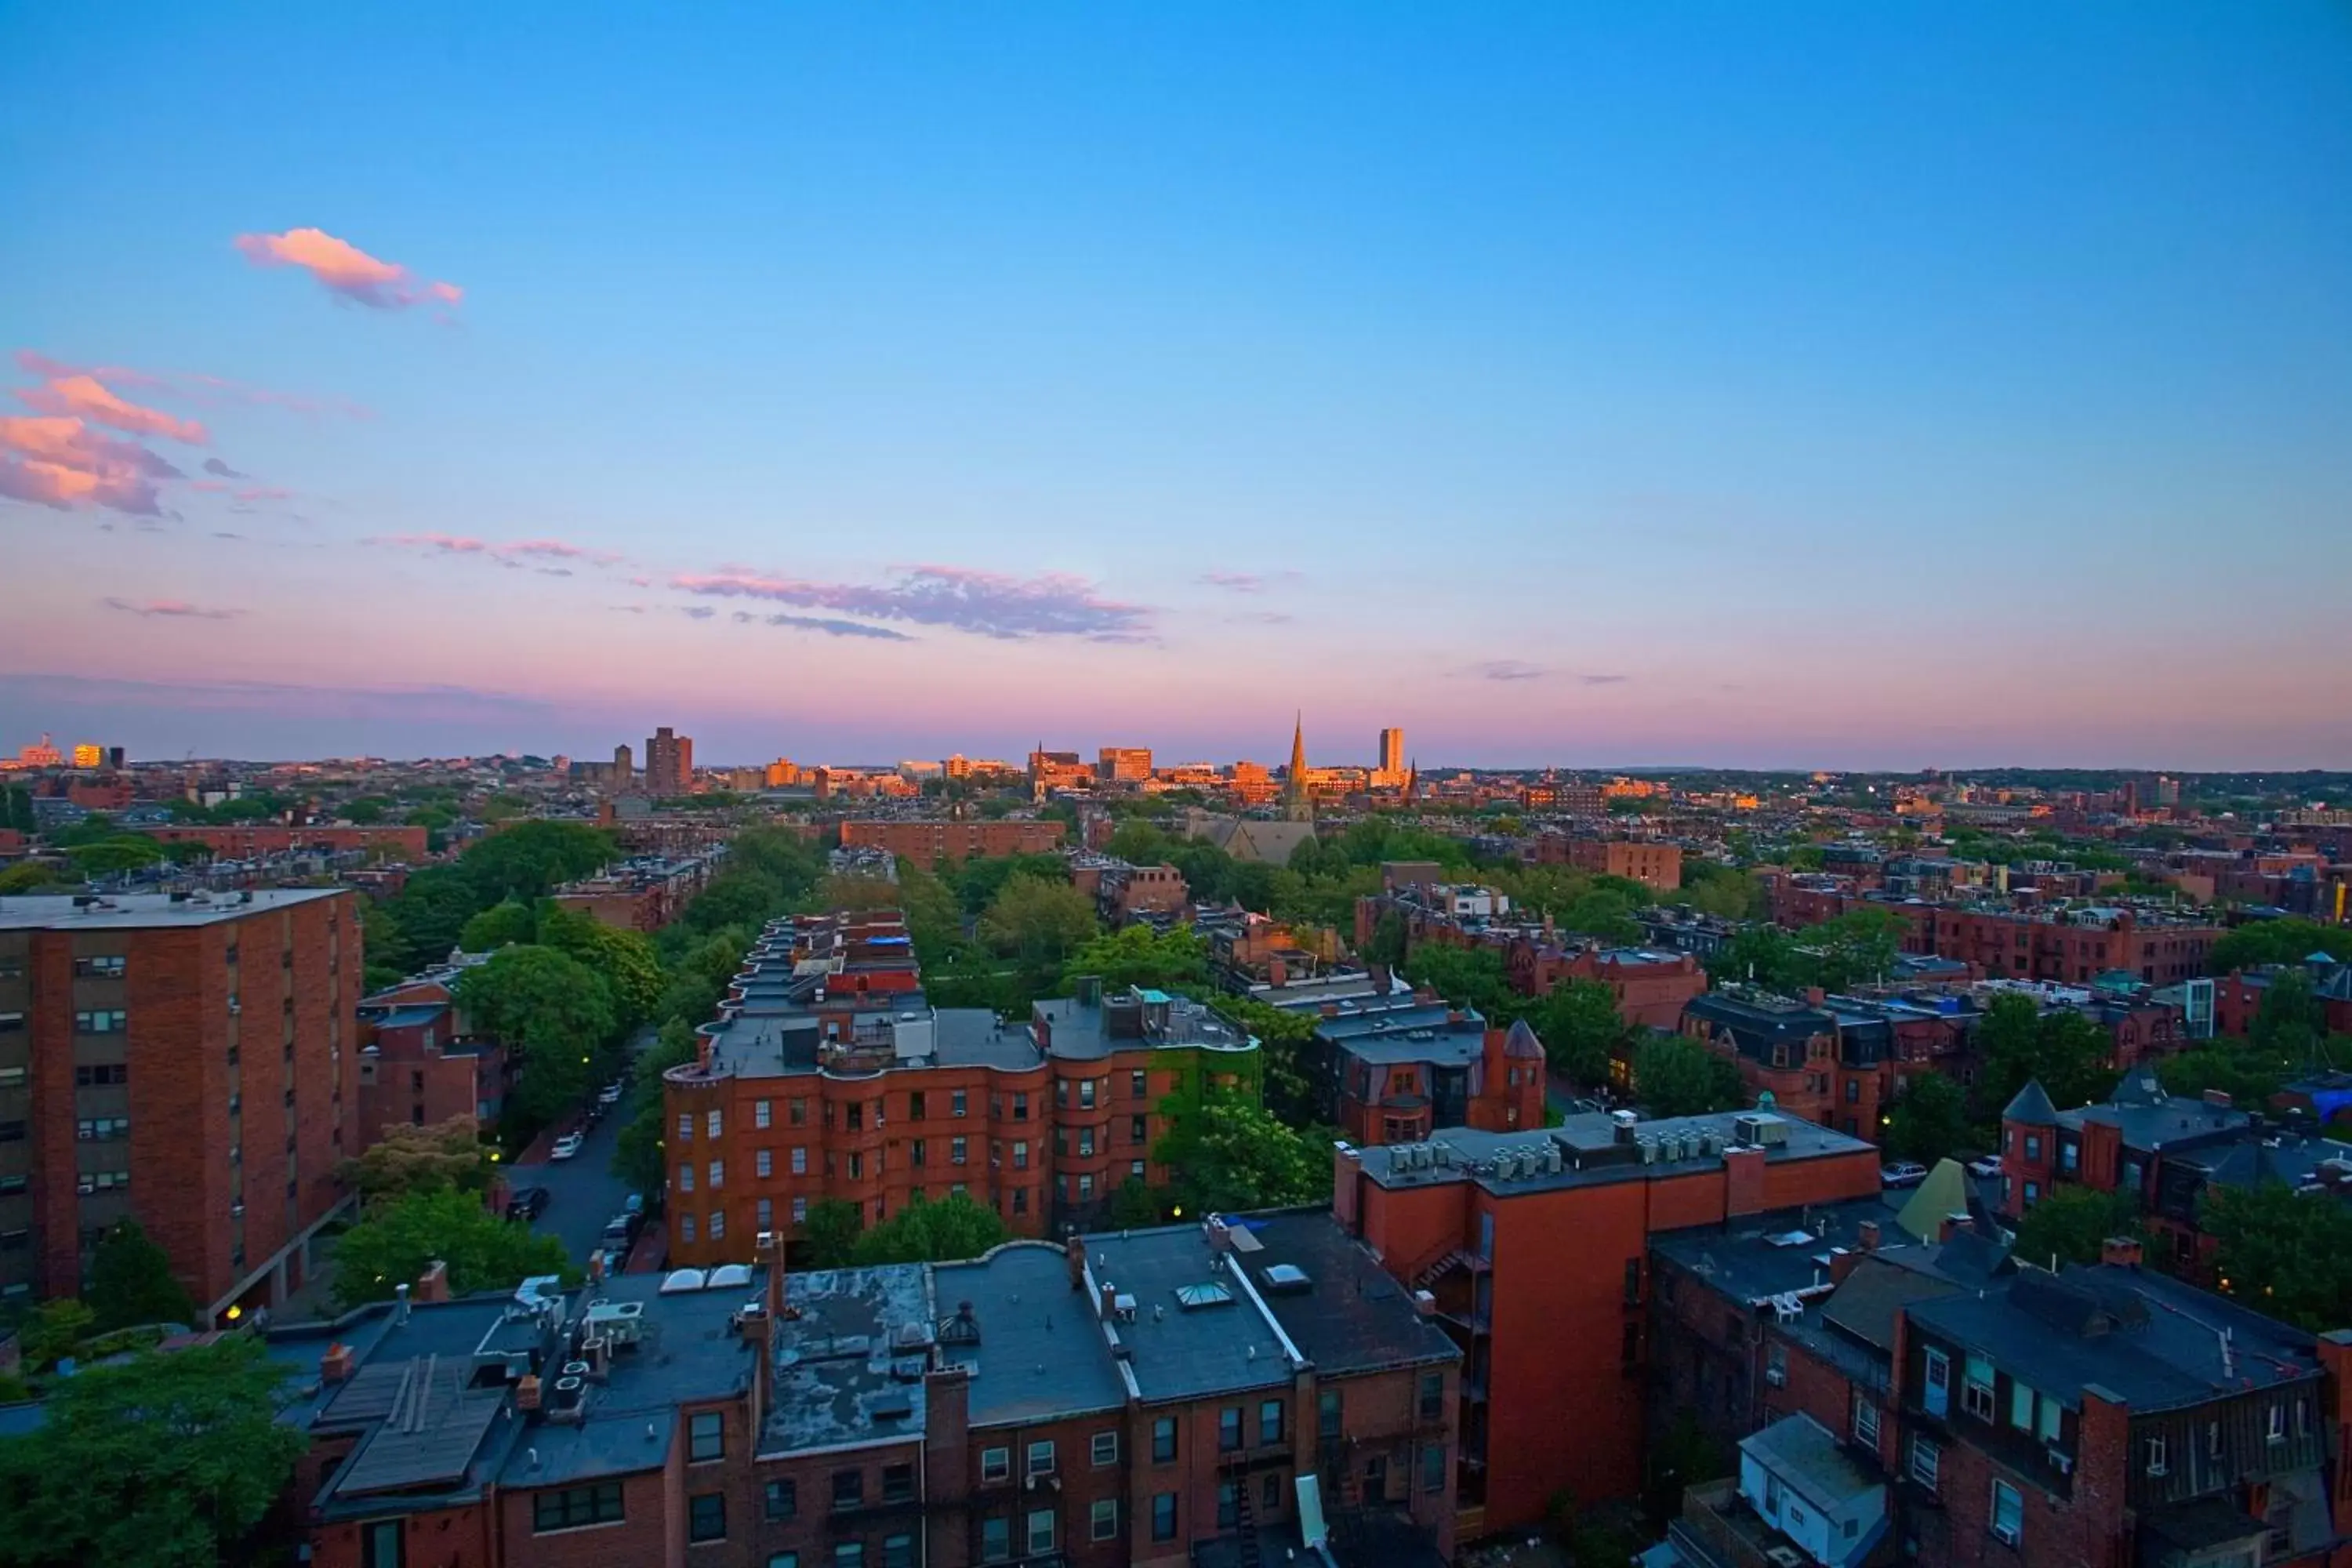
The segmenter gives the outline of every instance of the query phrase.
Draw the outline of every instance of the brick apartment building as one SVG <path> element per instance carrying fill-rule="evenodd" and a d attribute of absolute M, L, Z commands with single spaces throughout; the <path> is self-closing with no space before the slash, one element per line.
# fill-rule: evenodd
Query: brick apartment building
<path fill-rule="evenodd" d="M 724 858 L 717 852 L 681 856 L 635 856 L 604 869 L 598 875 L 562 886 L 551 896 L 558 906 L 585 914 L 610 927 L 650 933 L 670 924 L 708 882 Z"/>
<path fill-rule="evenodd" d="M 251 859 L 307 850 L 337 853 L 354 852 L 415 862 L 427 858 L 429 830 L 423 826 L 385 825 L 294 826 L 265 824 L 216 826 L 157 826 L 134 829 L 163 844 L 184 843 L 202 844 L 217 858 Z"/>
<path fill-rule="evenodd" d="M 931 1008 L 897 910 L 780 921 L 753 948 L 717 1021 L 700 1028 L 698 1061 L 670 1070 L 664 1089 L 672 1258 L 699 1265 L 744 1259 L 761 1232 L 797 1238 L 810 1203 L 828 1198 L 855 1202 L 868 1225 L 901 1211 L 917 1193 L 934 1199 L 960 1192 L 997 1210 L 1015 1236 L 1044 1236 L 1058 1222 L 1086 1223 L 1127 1180 L 1162 1186 L 1168 1173 L 1150 1152 L 1168 1129 L 1167 1103 L 1214 1086 L 1256 1085 L 1257 1044 L 1197 1003 L 1146 989 L 1106 995 L 1099 982 L 1082 984 L 1078 996 L 1037 1001 L 1026 1024 L 1005 1025 L 988 1008 Z"/>
<path fill-rule="evenodd" d="M 844 820 L 840 828 L 843 847 L 875 847 L 928 868 L 943 863 L 953 865 L 973 857 L 1000 857 L 1053 852 L 1060 847 L 1066 825 L 1055 819 L 1032 820 L 1002 819 L 994 820 Z"/>
<path fill-rule="evenodd" d="M 1149 782 L 1153 775 L 1152 752 L 1149 747 L 1101 747 L 1098 752 L 1097 776 L 1101 782 L 1132 784 Z"/>
<path fill-rule="evenodd" d="M 359 1052 L 357 1138 L 362 1149 L 374 1142 L 388 1125 L 433 1125 L 467 1115 L 486 1131 L 495 1127 L 503 1111 L 509 1061 L 503 1046 L 470 1036 L 446 982 L 428 979 L 410 982 L 362 999 L 355 1010 Z"/>
<path fill-rule="evenodd" d="M 694 780 L 693 742 L 688 737 L 676 735 L 671 728 L 664 725 L 646 740 L 642 784 L 646 794 L 658 798 L 680 796 L 692 793 Z"/>
<path fill-rule="evenodd" d="M 1537 863 L 1544 863 L 1546 854 L 1559 847 L 1566 864 L 1588 871 L 1639 882 L 1657 892 L 1672 892 L 1681 886 L 1682 848 L 1676 845 L 1653 841 L 1574 837 L 1561 839 L 1549 836 L 1538 838 Z"/>
<path fill-rule="evenodd" d="M 1427 994 L 1392 993 L 1318 1003 L 1307 1068 L 1325 1108 L 1322 1115 L 1353 1143 L 1367 1147 L 1420 1141 L 1441 1130 L 1466 1128 L 1496 1132 L 1541 1127 L 1547 1070 L 1542 1045 L 1523 1021 L 1506 1030 L 1488 1026 L 1481 1016 Z"/>
<path fill-rule="evenodd" d="M 1650 1246 L 1656 1233 L 1873 1194 L 1879 1189 L 1878 1152 L 1868 1143 L 1775 1113 L 1723 1114 L 1645 1122 L 1627 1113 L 1571 1115 L 1561 1127 L 1513 1133 L 1444 1131 L 1426 1142 L 1338 1151 L 1334 1213 L 1409 1290 L 1429 1292 L 1435 1317 L 1464 1349 L 1459 1534 L 1465 1540 L 1539 1524 L 1563 1486 L 1582 1500 L 1633 1497 L 1641 1488 Z"/>
<path fill-rule="evenodd" d="M 1189 889 L 1182 873 L 1171 864 L 1139 866 L 1116 857 L 1095 851 L 1082 851 L 1072 856 L 1069 869 L 1073 886 L 1094 900 L 1108 923 L 1119 927 L 1149 915 L 1170 916 L 1184 913 L 1189 904 Z"/>
<path fill-rule="evenodd" d="M 2119 971 L 2152 986 L 2168 984 L 2204 974 L 2208 953 L 2225 932 L 2220 926 L 2123 907 L 2042 910 L 1888 900 L 1860 896 L 1836 879 L 1780 879 L 1770 889 L 1773 920 L 1796 929 L 1821 922 L 1857 909 L 1882 909 L 1904 922 L 1903 952 L 1939 956 L 1968 963 L 1988 978 L 2010 978 L 2082 985 Z"/>
<path fill-rule="evenodd" d="M 271 1338 L 274 1351 L 318 1380 L 298 1413 L 314 1444 L 299 1480 L 311 1561 L 324 1568 L 495 1568 L 682 1563 L 721 1568 L 957 1568 L 994 1563 L 1117 1568 L 1316 1561 L 1354 1568 L 1435 1568 L 1453 1550 L 1459 1351 L 1324 1213 L 1295 1213 L 1006 1246 L 976 1261 L 796 1274 L 738 1266 L 604 1279 L 568 1298 L 532 1281 L 514 1297 L 446 1300 L 431 1276 L 413 1301 Z"/>
<path fill-rule="evenodd" d="M 134 1217 L 169 1253 L 174 1273 L 209 1315 L 278 1300 L 307 1277 L 310 1237 L 346 1201 L 333 1176 L 338 1162 L 359 1149 L 355 1106 L 345 1100 L 362 952 L 353 894 L 347 889 L 285 889 L 221 896 L 162 894 L 0 898 L 0 1295 L 38 1298 L 79 1292 L 98 1238 L 117 1221 Z"/>
<path fill-rule="evenodd" d="M 2334 1563 L 2351 1494 L 2330 1452 L 2352 1414 L 2352 1335 L 2316 1339 L 2141 1267 L 2134 1243 L 2110 1243 L 2105 1264 L 2052 1271 L 2018 1264 L 1965 1213 L 1925 1235 L 1901 1227 L 1886 1204 L 1861 1199 L 1668 1234 L 1654 1247 L 1652 1407 L 1658 1419 L 1687 1420 L 1741 1447 L 1738 1478 L 1691 1488 L 1668 1542 L 1685 1568 L 1761 1568 L 1783 1563 L 2063 1565 Z M 1822 1535 L 1820 1517 L 1853 1524 Z"/>

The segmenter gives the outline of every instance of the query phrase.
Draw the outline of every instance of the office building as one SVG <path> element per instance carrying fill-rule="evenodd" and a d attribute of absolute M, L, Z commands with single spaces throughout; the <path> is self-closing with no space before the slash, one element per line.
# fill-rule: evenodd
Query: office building
<path fill-rule="evenodd" d="M 134 1217 L 169 1255 L 174 1273 L 210 1319 L 277 1300 L 307 1279 L 310 1238 L 344 1201 L 334 1167 L 362 1144 L 345 1080 L 362 959 L 354 894 L 346 889 L 278 889 L 238 893 L 0 898 L 0 1296 L 50 1297 L 80 1290 L 98 1239 L 119 1220 Z"/>
<path fill-rule="evenodd" d="M 692 741 L 688 737 L 675 735 L 669 727 L 661 727 L 646 742 L 645 792 L 658 798 L 690 795 L 693 784 Z M 620 760 L 616 752 L 616 768 Z"/>
<path fill-rule="evenodd" d="M 1097 778 L 1106 783 L 1138 784 L 1149 781 L 1152 775 L 1152 752 L 1147 747 L 1104 747 L 1099 750 L 1097 771 Z"/>

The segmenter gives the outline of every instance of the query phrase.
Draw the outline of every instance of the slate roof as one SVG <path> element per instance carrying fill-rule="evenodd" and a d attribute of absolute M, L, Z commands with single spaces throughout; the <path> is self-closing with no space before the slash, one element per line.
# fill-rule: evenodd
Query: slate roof
<path fill-rule="evenodd" d="M 2034 1126 L 2054 1126 L 2058 1124 L 2058 1112 L 2038 1079 L 2029 1079 L 2003 1110 L 2002 1121 Z"/>
<path fill-rule="evenodd" d="M 1884 1486 L 1884 1481 L 1864 1470 L 1835 1436 L 1809 1415 L 1791 1414 L 1741 1440 L 1741 1451 L 1756 1458 L 1818 1510 L 1833 1513 Z"/>

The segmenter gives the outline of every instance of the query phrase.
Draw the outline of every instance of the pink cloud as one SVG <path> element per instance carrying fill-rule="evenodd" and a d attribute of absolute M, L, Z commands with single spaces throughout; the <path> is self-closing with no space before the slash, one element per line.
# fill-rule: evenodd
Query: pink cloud
<path fill-rule="evenodd" d="M 182 420 L 167 413 L 129 403 L 107 388 L 98 378 L 86 373 L 58 376 L 41 387 L 19 390 L 17 396 L 39 413 L 62 416 L 77 416 L 135 435 L 160 437 L 193 445 L 206 445 L 210 437 L 202 423 Z"/>
<path fill-rule="evenodd" d="M 574 561 L 603 567 L 625 559 L 621 554 L 552 539 L 537 539 L 499 543 L 476 538 L 429 532 L 363 538 L 362 544 L 424 551 L 443 555 L 478 556 L 516 569 L 548 561 Z M 541 565 L 538 568 L 545 574 L 570 574 L 568 569 Z"/>
<path fill-rule="evenodd" d="M 1270 574 L 1256 574 L 1223 571 L 1210 571 L 1201 574 L 1197 580 L 1203 584 L 1231 592 L 1250 595 L 1261 594 L 1272 587 L 1295 584 L 1303 580 L 1296 571 L 1282 571 Z"/>
<path fill-rule="evenodd" d="M 622 556 L 616 552 L 599 551 L 557 540 L 540 539 L 518 542 L 496 547 L 496 553 L 509 557 L 525 556 L 584 561 L 595 565 L 609 565 L 621 560 Z"/>
<path fill-rule="evenodd" d="M 133 601 L 110 596 L 100 601 L 106 607 L 121 612 L 149 617 L 185 618 L 216 620 L 237 618 L 247 613 L 240 609 L 206 608 L 184 601 L 169 599 Z"/>
<path fill-rule="evenodd" d="M 256 267 L 289 265 L 302 268 L 339 298 L 376 309 L 401 310 L 424 302 L 454 308 L 462 299 L 462 290 L 452 283 L 419 279 L 404 267 L 380 259 L 318 228 L 301 227 L 277 234 L 239 234 L 233 244 Z"/>
<path fill-rule="evenodd" d="M 154 479 L 181 477 L 179 468 L 137 444 L 94 434 L 80 417 L 58 416 L 30 417 L 0 416 L 0 496 L 67 510 L 88 503 L 135 515 L 161 515 Z"/>
<path fill-rule="evenodd" d="M 131 387 L 162 392 L 206 405 L 231 403 L 277 406 L 305 415 L 330 413 L 357 419 L 373 418 L 373 410 L 344 399 L 318 397 L 259 387 L 213 375 L 188 373 L 153 372 L 121 366 L 79 366 L 56 360 L 29 349 L 19 349 L 14 357 L 26 372 L 48 379 L 86 375 L 114 387 Z"/>

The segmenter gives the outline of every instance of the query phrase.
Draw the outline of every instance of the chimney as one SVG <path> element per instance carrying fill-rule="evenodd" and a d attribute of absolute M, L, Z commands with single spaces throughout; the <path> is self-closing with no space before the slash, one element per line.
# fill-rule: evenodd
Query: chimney
<path fill-rule="evenodd" d="M 1082 1242 L 1073 1226 L 1066 1236 L 1065 1250 L 1070 1290 L 1082 1291 L 1086 1287 L 1086 1255 Z"/>
<path fill-rule="evenodd" d="M 2112 1237 L 2102 1240 L 2101 1261 L 2104 1265 L 2137 1268 L 2143 1261 L 2143 1245 L 2137 1238 L 2126 1237 Z"/>
<path fill-rule="evenodd" d="M 1843 1284 L 1858 1264 L 1863 1254 L 1843 1247 L 1833 1247 L 1830 1252 L 1830 1281 L 1833 1286 Z"/>
<path fill-rule="evenodd" d="M 1862 1252 L 1865 1254 L 1874 1253 L 1880 1245 L 1881 1230 L 1879 1222 L 1875 1220 L 1864 1220 L 1857 1226 L 1857 1235 Z"/>
<path fill-rule="evenodd" d="M 1973 1228 L 1971 1216 L 1965 1212 L 1955 1212 L 1946 1215 L 1939 1228 L 1938 1242 L 1948 1243 L 1957 1236 L 1971 1232 Z"/>
<path fill-rule="evenodd" d="M 437 1259 L 431 1263 L 418 1279 L 413 1299 L 421 1303 L 439 1303 L 448 1301 L 451 1298 L 446 1261 Z"/>
<path fill-rule="evenodd" d="M 349 1345 L 337 1342 L 331 1344 L 320 1362 L 320 1382 L 325 1384 L 339 1384 L 349 1380 L 355 1369 L 356 1354 Z"/>
<path fill-rule="evenodd" d="M 591 1285 L 601 1284 L 604 1276 L 604 1252 L 600 1248 L 591 1254 L 586 1269 L 586 1277 Z"/>
<path fill-rule="evenodd" d="M 517 1410 L 528 1413 L 539 1411 L 541 1405 L 541 1380 L 537 1374 L 528 1373 L 517 1381 L 515 1397 Z"/>
<path fill-rule="evenodd" d="M 1726 1178 L 1726 1220 L 1761 1212 L 1767 1206 L 1765 1183 L 1767 1156 L 1763 1148 L 1756 1146 L 1732 1146 L 1722 1151 Z"/>
<path fill-rule="evenodd" d="M 785 1315 L 786 1272 L 778 1232 L 761 1232 L 755 1242 L 755 1258 L 764 1268 L 763 1295 L 767 1314 L 771 1321 L 782 1322 Z"/>
<path fill-rule="evenodd" d="M 2218 1089 L 2208 1088 L 2203 1091 L 2202 1098 L 2206 1105 L 2221 1109 L 2230 1109 L 2232 1104 L 2232 1096 L 2229 1091 Z"/>
<path fill-rule="evenodd" d="M 395 1285 L 395 1300 L 393 1321 L 394 1326 L 407 1323 L 410 1311 L 410 1285 L 404 1281 Z"/>
<path fill-rule="evenodd" d="M 1319 1016 L 1325 1018 L 1336 1018 L 1339 1015 L 1339 1006 L 1336 1002 L 1325 1001 L 1318 1007 Z"/>
<path fill-rule="evenodd" d="M 1811 1005 L 1817 1007 L 1821 1006 L 1826 1002 L 1826 991 L 1821 986 L 1809 986 L 1804 993 L 1805 1000 Z"/>
<path fill-rule="evenodd" d="M 1114 1320 L 1116 1310 L 1116 1287 L 1107 1279 L 1099 1286 L 1099 1316 L 1102 1321 L 1108 1321 Z"/>

